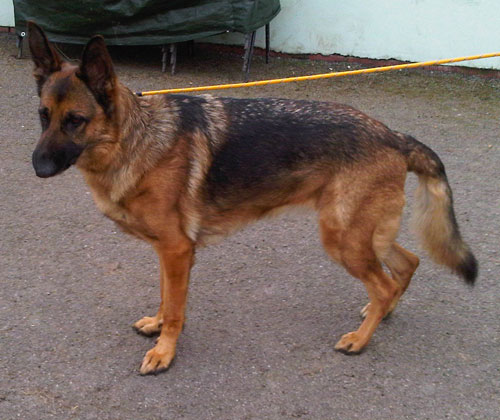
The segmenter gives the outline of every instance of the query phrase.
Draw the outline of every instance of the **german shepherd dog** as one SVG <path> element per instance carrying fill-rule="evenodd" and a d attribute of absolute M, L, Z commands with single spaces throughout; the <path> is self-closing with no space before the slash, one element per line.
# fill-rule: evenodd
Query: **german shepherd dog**
<path fill-rule="evenodd" d="M 349 354 L 359 353 L 367 344 L 381 320 L 394 310 L 419 263 L 419 258 L 395 242 L 405 201 L 404 187 L 407 171 L 414 172 L 419 178 L 414 225 L 423 245 L 435 262 L 445 265 L 471 285 L 477 277 L 477 261 L 461 236 L 454 213 L 451 190 L 440 158 L 428 147 L 409 136 L 391 130 L 383 124 L 348 106 L 338 104 L 278 99 L 242 99 L 179 95 L 139 97 L 118 81 L 103 38 L 95 35 L 86 45 L 79 66 L 63 61 L 39 26 L 29 23 L 29 41 L 40 102 L 41 137 L 32 156 L 36 176 L 45 178 L 56 175 L 75 165 L 82 173 L 91 190 L 98 209 L 127 232 L 150 243 L 159 255 L 161 302 L 157 315 L 142 318 L 133 325 L 136 330 L 145 335 L 160 333 L 156 345 L 146 353 L 140 368 L 141 374 L 157 373 L 168 368 L 174 356 L 178 337 L 183 327 L 189 276 L 196 248 L 215 238 L 227 235 L 245 224 L 293 205 L 305 205 L 317 210 L 322 244 L 331 258 L 364 283 L 370 300 L 362 310 L 363 320 L 358 330 L 342 335 L 334 349 Z"/>

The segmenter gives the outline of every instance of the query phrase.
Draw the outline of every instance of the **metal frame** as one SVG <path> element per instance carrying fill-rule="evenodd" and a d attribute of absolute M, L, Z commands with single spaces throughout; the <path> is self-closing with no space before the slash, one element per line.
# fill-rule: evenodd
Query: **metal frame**
<path fill-rule="evenodd" d="M 255 44 L 256 31 L 254 31 L 245 35 L 243 65 L 243 77 L 245 82 L 249 80 L 250 69 L 253 56 L 253 52 Z M 177 55 L 177 44 L 167 44 L 162 47 L 162 72 L 166 73 L 168 58 L 170 56 L 171 75 L 174 75 L 176 71 Z M 267 65 L 269 63 L 270 49 L 270 25 L 268 22 L 265 26 L 265 44 L 266 42 L 265 51 L 265 61 Z M 193 41 L 190 41 L 190 50 L 192 55 L 193 47 Z"/>
<path fill-rule="evenodd" d="M 243 63 L 243 77 L 245 82 L 249 80 L 250 69 L 253 56 L 254 44 L 255 46 L 256 31 L 254 31 L 245 35 Z M 170 44 L 162 45 L 162 57 L 161 61 L 162 65 L 162 72 L 166 73 L 167 67 L 167 62 L 170 61 L 171 70 L 171 74 L 174 75 L 176 71 L 177 57 L 177 43 Z M 265 51 L 265 61 L 267 65 L 269 63 L 270 49 L 270 25 L 268 22 L 265 26 L 265 44 L 266 42 Z M 18 51 L 17 58 L 22 58 L 23 52 L 23 42 L 26 34 L 23 32 L 17 36 L 17 45 Z M 192 54 L 194 49 L 193 46 L 194 41 L 189 41 L 190 45 L 190 53 Z"/>

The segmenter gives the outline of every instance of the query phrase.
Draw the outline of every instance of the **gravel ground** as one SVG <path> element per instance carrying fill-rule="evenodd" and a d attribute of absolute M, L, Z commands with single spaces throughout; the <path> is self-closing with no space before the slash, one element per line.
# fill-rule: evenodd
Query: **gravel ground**
<path fill-rule="evenodd" d="M 192 275 L 186 327 L 180 339 L 176 360 L 169 372 L 144 378 L 137 373 L 140 362 L 154 340 L 134 334 L 131 324 L 144 315 L 155 313 L 159 300 L 157 260 L 148 246 L 124 235 L 95 210 L 87 187 L 75 169 L 48 180 L 37 179 L 31 166 L 31 153 L 40 133 L 36 110 L 38 102 L 29 59 L 16 59 L 15 38 L 5 34 L 0 35 L 0 151 L 0 418 L 5 419 L 428 419 L 498 419 L 500 403 L 500 344 L 499 273 L 500 149 L 499 145 L 500 81 L 425 71 L 410 71 L 223 92 L 235 96 L 275 96 L 335 101 L 351 104 L 400 131 L 409 133 L 432 147 L 444 160 L 454 192 L 456 212 L 463 232 L 480 262 L 480 274 L 476 287 L 472 289 L 424 256 L 412 284 L 394 315 L 379 327 L 364 354 L 351 358 L 332 350 L 339 336 L 359 326 L 359 309 L 367 302 L 363 286 L 328 260 L 319 243 L 314 215 L 293 214 L 255 224 L 215 246 L 200 250 Z M 118 75 L 134 90 L 141 90 L 240 81 L 242 58 L 198 47 L 194 58 L 180 54 L 177 75 L 161 74 L 158 49 L 113 49 Z M 258 56 L 252 64 L 252 79 L 317 73 L 344 68 L 348 65 L 275 58 L 267 65 Z M 406 213 L 400 241 L 410 249 L 418 249 L 406 229 L 408 217 Z M 410 175 L 407 186 L 410 208 L 416 179 Z"/>

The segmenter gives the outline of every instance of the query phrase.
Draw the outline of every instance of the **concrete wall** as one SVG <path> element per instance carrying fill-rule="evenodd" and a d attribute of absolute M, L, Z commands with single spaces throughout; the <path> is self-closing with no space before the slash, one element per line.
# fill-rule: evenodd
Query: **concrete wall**
<path fill-rule="evenodd" d="M 271 49 L 287 53 L 318 53 L 326 55 L 337 54 L 361 57 L 415 61 L 422 61 L 500 51 L 500 0 L 307 0 L 281 0 L 282 11 L 271 23 Z M 458 64 L 473 67 L 500 69 L 500 57 Z M 243 37 L 237 34 L 228 34 L 216 38 L 215 42 L 234 44 L 241 44 Z M 264 30 L 258 30 L 257 45 L 264 46 Z"/>

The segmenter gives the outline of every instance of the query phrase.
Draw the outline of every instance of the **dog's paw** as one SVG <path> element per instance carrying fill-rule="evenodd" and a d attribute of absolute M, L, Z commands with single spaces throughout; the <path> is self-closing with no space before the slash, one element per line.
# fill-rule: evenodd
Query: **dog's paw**
<path fill-rule="evenodd" d="M 339 351 L 345 354 L 351 355 L 360 354 L 367 341 L 361 338 L 357 332 L 351 332 L 342 336 L 335 346 L 335 350 Z"/>
<path fill-rule="evenodd" d="M 157 374 L 162 372 L 168 369 L 175 355 L 175 349 L 170 347 L 163 346 L 159 343 L 153 348 L 147 352 L 143 360 L 140 370 L 141 375 L 153 374 Z"/>
<path fill-rule="evenodd" d="M 156 316 L 154 317 L 145 317 L 133 324 L 133 327 L 137 332 L 146 336 L 150 336 L 159 333 L 161 329 L 162 324 L 162 320 Z"/>

